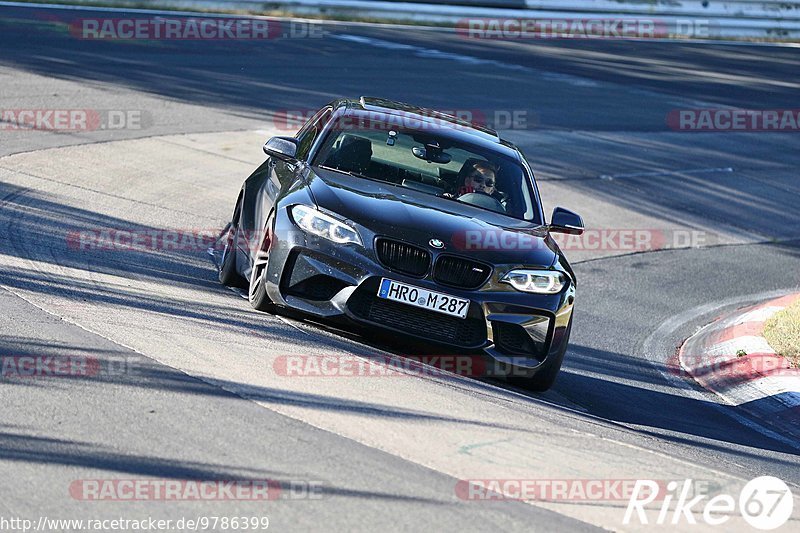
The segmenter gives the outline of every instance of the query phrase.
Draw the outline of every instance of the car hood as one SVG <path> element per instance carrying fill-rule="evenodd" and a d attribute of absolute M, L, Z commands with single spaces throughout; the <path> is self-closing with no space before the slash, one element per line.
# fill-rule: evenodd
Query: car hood
<path fill-rule="evenodd" d="M 388 236 L 430 249 L 429 241 L 436 238 L 444 243 L 443 251 L 467 256 L 493 264 L 515 264 L 544 267 L 554 264 L 557 254 L 557 246 L 544 229 L 540 226 L 448 199 L 388 183 L 360 178 L 322 169 L 308 174 L 309 187 L 319 207 L 353 221 L 377 235 Z"/>

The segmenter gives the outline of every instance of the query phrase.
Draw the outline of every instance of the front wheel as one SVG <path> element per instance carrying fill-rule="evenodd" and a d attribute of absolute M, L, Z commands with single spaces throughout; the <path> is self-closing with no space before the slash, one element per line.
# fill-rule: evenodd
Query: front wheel
<path fill-rule="evenodd" d="M 236 257 L 236 244 L 238 237 L 238 227 L 231 224 L 228 229 L 228 231 L 224 238 L 225 243 L 222 254 L 219 275 L 219 279 L 222 284 L 230 287 L 245 288 L 248 282 L 237 272 Z"/>
<path fill-rule="evenodd" d="M 248 298 L 252 307 L 257 310 L 266 312 L 270 312 L 274 310 L 274 306 L 266 292 L 266 280 L 269 259 L 267 250 L 269 246 L 269 233 L 265 230 L 263 239 L 256 254 L 252 269 L 249 283 Z"/>

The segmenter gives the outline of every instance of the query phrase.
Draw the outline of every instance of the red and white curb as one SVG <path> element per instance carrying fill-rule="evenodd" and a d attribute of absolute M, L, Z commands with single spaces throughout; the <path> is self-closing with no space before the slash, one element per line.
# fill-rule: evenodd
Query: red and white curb
<path fill-rule="evenodd" d="M 766 321 L 776 313 L 799 299 L 800 294 L 793 294 L 741 309 L 720 318 L 703 328 L 684 342 L 676 355 L 677 361 L 672 361 L 669 371 L 691 379 L 724 399 L 729 404 L 746 408 L 761 417 L 800 429 L 800 369 L 792 367 L 787 359 L 776 354 L 762 335 Z"/>

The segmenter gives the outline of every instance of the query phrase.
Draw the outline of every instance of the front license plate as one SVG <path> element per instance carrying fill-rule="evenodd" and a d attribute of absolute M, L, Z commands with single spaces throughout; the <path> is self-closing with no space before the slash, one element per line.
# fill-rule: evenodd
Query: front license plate
<path fill-rule="evenodd" d="M 382 278 L 378 293 L 378 297 L 399 302 L 418 307 L 461 318 L 466 318 L 469 306 L 469 300 L 459 298 L 409 285 L 389 279 Z"/>

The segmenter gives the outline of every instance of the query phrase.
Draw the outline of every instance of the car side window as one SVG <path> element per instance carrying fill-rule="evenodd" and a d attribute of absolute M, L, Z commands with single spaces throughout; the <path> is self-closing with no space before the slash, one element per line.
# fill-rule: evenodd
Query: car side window
<path fill-rule="evenodd" d="M 307 124 L 302 128 L 298 134 L 298 143 L 297 158 L 301 160 L 306 160 L 310 150 L 316 139 L 332 115 L 332 110 L 329 106 L 321 110 L 309 120 Z"/>

